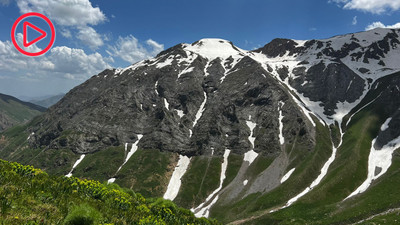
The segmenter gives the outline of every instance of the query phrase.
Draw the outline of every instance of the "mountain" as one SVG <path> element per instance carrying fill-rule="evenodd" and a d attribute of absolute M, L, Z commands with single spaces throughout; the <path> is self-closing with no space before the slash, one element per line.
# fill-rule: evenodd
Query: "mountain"
<path fill-rule="evenodd" d="M 1 131 L 18 124 L 24 123 L 30 120 L 34 117 L 40 114 L 46 110 L 46 109 L 42 107 L 28 102 L 24 102 L 12 96 L 6 95 L 0 93 L 0 131 Z"/>
<path fill-rule="evenodd" d="M 338 36 L 327 39 L 303 41 L 284 39 L 275 39 L 263 47 L 252 51 L 242 50 L 228 41 L 219 39 L 203 39 L 191 44 L 179 44 L 160 53 L 154 58 L 142 61 L 123 69 L 106 70 L 73 89 L 45 113 L 28 124 L 3 133 L 4 140 L 0 144 L 0 158 L 33 165 L 53 174 L 90 178 L 131 188 L 147 197 L 163 197 L 191 210 L 198 216 L 213 217 L 224 223 L 241 224 L 339 224 L 382 220 L 391 221 L 399 211 L 400 193 L 397 187 L 400 183 L 400 156 L 397 150 L 400 146 L 400 67 L 397 62 L 400 55 L 400 29 L 376 29 L 370 31 Z"/>
<path fill-rule="evenodd" d="M 59 95 L 50 96 L 46 96 L 48 97 L 38 99 L 30 100 L 32 103 L 43 107 L 48 108 L 58 102 L 65 94 L 57 94 Z"/>

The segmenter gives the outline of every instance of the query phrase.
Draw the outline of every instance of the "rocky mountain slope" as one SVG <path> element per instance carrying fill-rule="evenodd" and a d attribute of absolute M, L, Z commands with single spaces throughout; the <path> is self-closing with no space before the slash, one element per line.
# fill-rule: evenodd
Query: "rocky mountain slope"
<path fill-rule="evenodd" d="M 0 93 L 0 131 L 4 130 L 15 125 L 27 122 L 36 116 L 40 114 L 45 111 L 45 108 L 35 105 L 31 103 L 21 101 L 13 96 L 5 95 Z"/>
<path fill-rule="evenodd" d="M 229 41 L 218 39 L 203 39 L 191 44 L 180 44 L 158 54 L 155 58 L 139 62 L 123 69 L 105 70 L 69 92 L 66 96 L 43 115 L 20 129 L 26 131 L 18 135 L 12 130 L 4 134 L 5 138 L 0 146 L 0 157 L 35 165 L 52 173 L 97 179 L 137 190 L 147 196 L 162 196 L 192 210 L 198 216 L 215 217 L 224 222 L 256 224 L 279 223 L 333 224 L 354 222 L 396 207 L 400 199 L 392 184 L 400 183 L 397 175 L 400 171 L 398 149 L 400 145 L 399 121 L 400 67 L 397 62 L 400 55 L 400 29 L 376 29 L 371 31 L 344 35 L 322 40 L 300 41 L 278 38 L 258 50 L 248 51 L 237 48 Z"/>

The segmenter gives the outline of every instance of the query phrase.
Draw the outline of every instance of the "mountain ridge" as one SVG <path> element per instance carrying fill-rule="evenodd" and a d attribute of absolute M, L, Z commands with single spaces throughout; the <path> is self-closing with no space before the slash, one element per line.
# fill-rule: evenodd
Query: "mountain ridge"
<path fill-rule="evenodd" d="M 27 122 L 33 118 L 46 110 L 46 109 L 40 106 L 36 105 L 32 103 L 22 101 L 12 96 L 3 94 L 0 93 L 0 131 L 4 130 L 15 125 Z"/>

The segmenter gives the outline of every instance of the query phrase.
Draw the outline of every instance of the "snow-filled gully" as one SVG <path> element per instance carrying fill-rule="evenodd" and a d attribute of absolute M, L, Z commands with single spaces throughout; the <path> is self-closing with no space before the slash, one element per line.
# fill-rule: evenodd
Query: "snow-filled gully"
<path fill-rule="evenodd" d="M 216 203 L 219 197 L 218 193 L 222 188 L 223 183 L 226 177 L 226 172 L 228 164 L 228 158 L 230 154 L 230 150 L 226 149 L 224 153 L 224 159 L 221 166 L 220 182 L 219 187 L 212 192 L 206 199 L 206 200 L 197 207 L 195 209 L 191 209 L 192 212 L 194 212 L 196 217 L 208 217 L 209 215 L 210 208 Z M 211 202 L 209 201 L 212 200 Z"/>
<path fill-rule="evenodd" d="M 254 146 L 255 138 L 256 137 L 253 137 L 255 126 L 256 128 L 257 124 L 251 121 L 251 114 L 248 121 L 246 121 L 246 125 L 248 126 L 250 130 L 250 134 L 248 138 L 252 146 L 250 151 L 246 152 L 244 155 L 244 161 L 250 162 L 249 163 L 249 165 L 257 158 L 258 154 L 253 150 L 255 145 Z"/>
<path fill-rule="evenodd" d="M 186 172 L 190 163 L 191 158 L 189 158 L 186 156 L 179 155 L 179 160 L 170 179 L 167 189 L 163 197 L 164 199 L 168 199 L 172 201 L 175 199 L 180 189 L 181 183 L 181 179 Z"/>
<path fill-rule="evenodd" d="M 201 117 L 205 109 L 205 107 L 207 100 L 207 95 L 205 91 L 204 94 L 204 99 L 199 109 L 196 114 L 195 119 L 193 123 L 193 128 L 195 127 L 198 121 Z M 190 134 L 190 138 L 191 137 L 193 133 L 191 129 L 189 129 Z"/>
<path fill-rule="evenodd" d="M 282 113 L 282 109 L 285 103 L 281 101 L 279 103 L 279 129 L 280 131 L 279 136 L 280 144 L 283 145 L 285 140 L 284 141 L 283 130 L 283 121 L 282 121 L 284 117 Z"/>
<path fill-rule="evenodd" d="M 71 177 L 72 175 L 73 170 L 81 163 L 85 156 L 86 155 L 82 154 L 79 159 L 75 162 L 70 172 L 66 175 L 64 176 L 68 177 Z"/>
<path fill-rule="evenodd" d="M 117 174 L 128 161 L 131 157 L 138 149 L 138 144 L 141 139 L 144 136 L 140 134 L 138 134 L 138 140 L 134 143 L 132 145 L 131 149 L 127 154 L 125 159 L 121 166 L 120 166 L 115 174 Z M 110 178 L 108 181 L 108 183 L 112 183 L 116 181 L 114 180 L 117 178 Z M 125 152 L 127 152 L 128 143 L 126 143 L 125 146 Z"/>
<path fill-rule="evenodd" d="M 344 199 L 346 200 L 358 194 L 362 193 L 366 191 L 373 181 L 377 179 L 386 173 L 392 163 L 392 157 L 393 153 L 396 149 L 400 148 L 400 136 L 399 136 L 388 143 L 378 150 L 375 147 L 376 138 L 372 141 L 368 163 L 368 174 L 366 180 L 353 192 L 347 197 Z M 390 117 L 381 127 L 382 132 L 383 131 L 388 128 L 388 125 L 391 119 Z"/>

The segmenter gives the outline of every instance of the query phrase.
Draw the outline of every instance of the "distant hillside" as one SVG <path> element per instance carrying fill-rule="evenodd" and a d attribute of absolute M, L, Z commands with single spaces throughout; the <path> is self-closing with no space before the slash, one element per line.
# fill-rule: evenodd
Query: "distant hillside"
<path fill-rule="evenodd" d="M 60 95 L 56 95 L 49 97 L 47 97 L 39 99 L 30 100 L 31 103 L 47 108 L 51 107 L 53 105 L 58 102 L 61 98 L 65 96 L 65 94 L 58 94 Z"/>
<path fill-rule="evenodd" d="M 36 105 L 32 103 L 24 102 L 12 96 L 6 95 L 0 93 L 0 131 L 4 130 L 12 126 L 26 122 L 30 120 L 34 117 L 40 114 L 46 110 L 46 108 Z"/>

